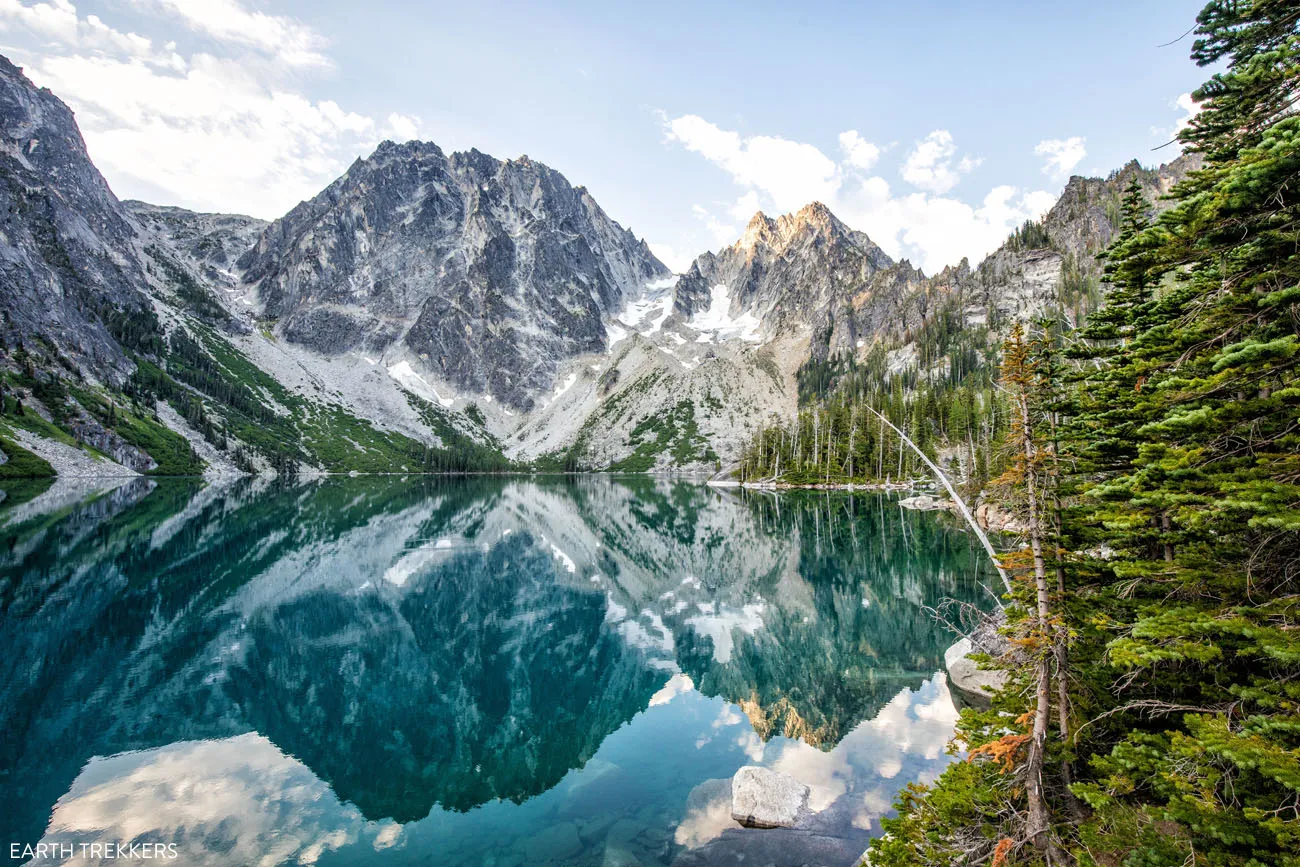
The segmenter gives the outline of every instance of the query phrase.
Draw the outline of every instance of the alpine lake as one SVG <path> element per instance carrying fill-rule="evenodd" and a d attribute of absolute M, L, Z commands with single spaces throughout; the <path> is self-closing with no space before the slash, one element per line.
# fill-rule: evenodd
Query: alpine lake
<path fill-rule="evenodd" d="M 101 855 L 111 844 L 152 844 L 162 863 L 203 865 L 854 865 L 908 783 L 933 781 L 956 756 L 948 750 L 957 715 L 943 669 L 943 651 L 956 639 L 931 610 L 948 599 L 989 608 L 992 572 L 977 541 L 949 515 L 904 510 L 891 494 L 815 491 L 751 491 L 643 476 L 330 478 L 298 481 L 134 478 L 97 492 L 8 482 L 0 513 L 0 843 L 43 849 L 30 863 L 109 863 Z M 784 771 L 810 788 L 806 816 L 793 829 L 744 829 L 731 818 L 730 779 L 746 764 Z"/>

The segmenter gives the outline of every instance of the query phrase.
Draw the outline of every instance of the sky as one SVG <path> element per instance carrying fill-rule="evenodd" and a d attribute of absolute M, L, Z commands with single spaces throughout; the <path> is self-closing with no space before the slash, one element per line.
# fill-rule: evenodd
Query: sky
<path fill-rule="evenodd" d="M 866 232 L 894 258 L 906 258 L 930 274 L 967 256 L 973 264 L 999 245 L 1015 226 L 1048 210 L 1071 174 L 1105 175 L 1133 158 L 1150 167 L 1177 157 L 1173 134 L 1195 109 L 1189 95 L 1208 75 L 1188 60 L 1198 0 L 1091 0 L 1085 3 L 999 2 L 826 3 L 592 2 L 545 3 L 281 0 L 0 0 L 0 51 L 73 107 L 93 159 L 119 197 L 274 219 L 319 191 L 384 139 L 434 141 L 446 151 L 476 149 L 503 159 L 529 155 L 588 188 L 608 214 L 646 240 L 668 266 L 683 271 L 697 254 L 734 243 L 756 210 L 777 216 L 819 199 L 849 225 Z"/>

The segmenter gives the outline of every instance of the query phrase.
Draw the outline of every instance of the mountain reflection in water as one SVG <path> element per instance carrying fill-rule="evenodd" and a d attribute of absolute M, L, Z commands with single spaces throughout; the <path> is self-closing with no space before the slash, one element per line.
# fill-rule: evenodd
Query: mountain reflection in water
<path fill-rule="evenodd" d="M 138 479 L 80 502 L 52 488 L 0 508 L 0 797 L 0 839 L 18 842 L 175 842 L 185 864 L 539 863 L 644 864 L 731 863 L 741 858 L 848 865 L 860 854 L 902 786 L 941 773 L 956 716 L 940 668 L 949 636 L 925 610 L 946 597 L 984 604 L 984 570 L 973 541 L 942 516 L 904 511 L 888 496 L 815 492 L 757 494 L 647 478 L 333 478 L 293 484 L 251 480 L 205 487 L 194 481 Z M 748 762 L 780 768 L 811 787 L 811 818 L 799 831 L 745 831 L 731 821 L 728 779 Z"/>

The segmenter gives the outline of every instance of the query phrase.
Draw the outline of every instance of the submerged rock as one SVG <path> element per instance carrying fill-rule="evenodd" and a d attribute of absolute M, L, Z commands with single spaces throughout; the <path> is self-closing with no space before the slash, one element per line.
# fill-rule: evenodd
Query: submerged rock
<path fill-rule="evenodd" d="M 801 812 L 805 809 L 809 794 L 809 788 L 787 774 L 758 766 L 746 766 L 738 770 L 732 781 L 732 817 L 743 826 L 753 828 L 787 828 L 794 827 Z"/>

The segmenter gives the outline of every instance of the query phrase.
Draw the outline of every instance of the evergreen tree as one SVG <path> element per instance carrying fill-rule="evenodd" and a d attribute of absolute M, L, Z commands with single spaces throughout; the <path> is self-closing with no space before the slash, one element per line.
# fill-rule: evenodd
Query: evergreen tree
<path fill-rule="evenodd" d="M 1300 5 L 1291 0 L 1214 0 L 1199 15 L 1193 58 L 1200 64 L 1228 63 L 1194 94 L 1203 109 L 1181 137 L 1186 148 L 1204 154 L 1204 167 L 1173 191 L 1174 206 L 1150 224 L 1136 183 L 1125 194 L 1117 240 L 1107 256 L 1107 307 L 1067 340 L 1077 366 L 1060 401 L 1062 460 L 1038 467 L 1047 484 L 1062 474 L 1060 548 L 1064 548 L 1053 613 L 1065 622 L 1036 636 L 1071 648 L 1055 665 L 1071 688 L 1056 700 L 1063 725 L 1075 714 L 1087 718 L 1061 741 L 1063 759 L 1077 753 L 1071 789 L 1087 808 L 1077 817 L 1063 787 L 1043 786 L 1049 831 L 1042 832 L 1032 789 L 1022 804 L 1007 785 L 1041 731 L 1043 653 L 1036 644 L 987 714 L 964 713 L 959 729 L 975 760 L 954 765 L 932 790 L 905 792 L 888 839 L 873 847 L 872 864 L 1044 863 L 1063 858 L 1090 865 L 1300 865 L 1300 254 L 1300 117 Z M 1022 371 L 1034 353 L 1009 346 L 1008 363 Z M 1033 724 L 1024 734 L 1005 735 L 1008 718 Z M 1011 386 L 1013 410 L 1032 391 Z M 1027 598 L 1020 619 L 1042 619 Z M 1026 844 L 1055 836 L 1063 848 Z M 1012 819 L 1023 808 L 1030 820 L 1022 827 Z M 1030 539 L 1036 586 L 1039 558 Z M 1053 363 L 1047 380 L 1063 375 Z"/>

